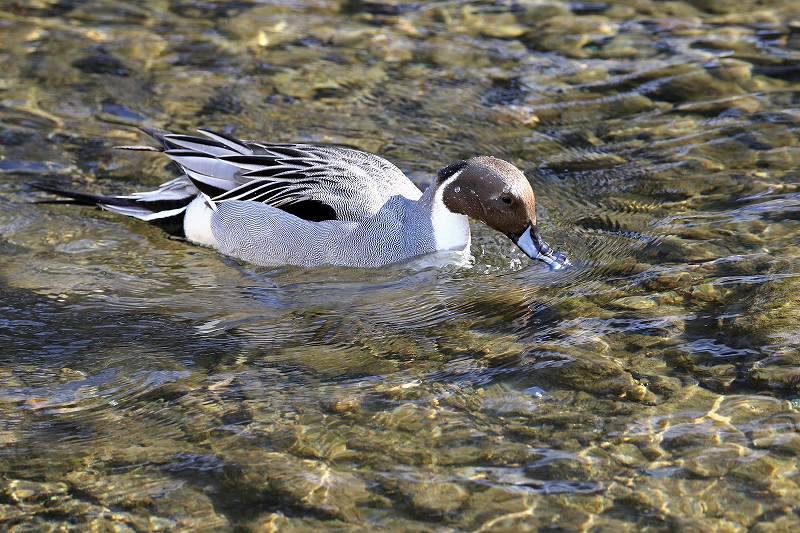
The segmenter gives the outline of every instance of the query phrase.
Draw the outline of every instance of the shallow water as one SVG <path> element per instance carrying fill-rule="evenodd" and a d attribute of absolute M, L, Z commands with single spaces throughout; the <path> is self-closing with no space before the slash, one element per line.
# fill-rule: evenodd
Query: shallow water
<path fill-rule="evenodd" d="M 796 1 L 564 2 L 205 1 L 5 0 L 0 3 L 0 345 L 0 521 L 5 529 L 263 530 L 540 531 L 788 531 L 800 529 L 800 232 L 800 5 Z M 470 268 L 401 266 L 378 270 L 256 268 L 164 236 L 155 228 L 90 209 L 31 204 L 44 197 L 27 186 L 30 181 L 119 194 L 155 185 L 174 175 L 161 156 L 114 151 L 113 145 L 142 143 L 139 124 L 185 131 L 204 125 L 247 138 L 339 143 L 379 153 L 395 162 L 423 187 L 444 164 L 480 153 L 504 157 L 524 169 L 536 189 L 544 236 L 576 265 L 555 273 L 524 258 L 504 237 L 476 224 Z"/>

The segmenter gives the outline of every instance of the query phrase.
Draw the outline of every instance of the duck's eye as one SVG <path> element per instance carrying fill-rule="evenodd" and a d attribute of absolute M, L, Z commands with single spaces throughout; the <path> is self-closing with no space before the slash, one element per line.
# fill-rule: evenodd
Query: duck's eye
<path fill-rule="evenodd" d="M 507 205 L 511 205 L 513 203 L 513 199 L 509 196 L 501 196 L 500 198 L 503 203 Z"/>

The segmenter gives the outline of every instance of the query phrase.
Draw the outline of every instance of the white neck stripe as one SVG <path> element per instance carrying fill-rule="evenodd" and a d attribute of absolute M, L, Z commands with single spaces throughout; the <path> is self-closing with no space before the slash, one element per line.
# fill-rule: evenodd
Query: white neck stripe
<path fill-rule="evenodd" d="M 450 211 L 444 203 L 443 198 L 444 189 L 460 176 L 463 169 L 456 172 L 439 185 L 434 194 L 431 210 L 431 221 L 437 250 L 460 250 L 466 248 L 470 242 L 470 233 L 468 220 L 466 216 Z"/>

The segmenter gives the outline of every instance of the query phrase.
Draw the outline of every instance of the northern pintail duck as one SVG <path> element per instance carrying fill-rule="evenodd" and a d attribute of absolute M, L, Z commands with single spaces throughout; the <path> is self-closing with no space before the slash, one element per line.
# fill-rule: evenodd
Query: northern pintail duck
<path fill-rule="evenodd" d="M 106 196 L 67 191 L 39 185 L 40 189 L 68 198 L 70 203 L 99 206 L 105 210 L 147 221 L 191 242 L 215 248 L 222 253 L 259 265 L 273 265 L 377 267 L 440 251 L 470 249 L 469 217 L 482 221 L 511 239 L 530 258 L 541 260 L 556 270 L 569 264 L 563 255 L 557 254 L 541 239 L 537 228 L 534 191 L 518 167 L 489 155 L 458 161 L 440 170 L 435 182 L 423 193 L 395 165 L 380 157 L 353 149 L 323 145 L 264 143 L 238 140 L 209 130 L 199 130 L 203 137 L 145 129 L 161 146 L 129 146 L 125 149 L 161 151 L 179 166 L 183 174 L 154 190 L 123 196 Z"/>

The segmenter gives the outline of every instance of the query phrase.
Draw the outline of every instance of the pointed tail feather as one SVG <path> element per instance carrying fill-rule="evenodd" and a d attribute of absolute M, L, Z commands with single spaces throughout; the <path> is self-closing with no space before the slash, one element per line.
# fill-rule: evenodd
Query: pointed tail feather
<path fill-rule="evenodd" d="M 151 198 L 131 197 L 100 195 L 66 190 L 42 184 L 30 184 L 34 188 L 61 197 L 61 199 L 35 201 L 35 203 L 66 204 L 89 206 L 96 206 L 111 212 L 145 221 L 157 226 L 174 236 L 184 237 L 183 223 L 186 207 L 194 198 L 194 194 L 178 198 L 158 198 L 157 194 Z"/>
<path fill-rule="evenodd" d="M 82 205 L 91 206 L 104 204 L 108 205 L 129 206 L 136 206 L 136 201 L 131 199 L 115 196 L 99 195 L 66 190 L 37 183 L 32 183 L 31 187 L 67 199 L 65 200 L 46 200 L 36 202 L 38 203 L 67 203 L 75 205 Z"/>
<path fill-rule="evenodd" d="M 172 134 L 168 131 L 156 128 L 146 127 L 140 127 L 139 129 L 144 133 L 157 141 L 161 144 L 164 149 L 168 148 L 168 143 L 166 137 Z"/>
<path fill-rule="evenodd" d="M 140 151 L 163 152 L 163 148 L 156 147 L 145 145 L 118 145 L 111 148 L 118 150 Z"/>
<path fill-rule="evenodd" d="M 161 146 L 137 145 L 128 145 L 114 146 L 113 149 L 136 151 L 145 151 L 162 152 L 167 149 L 173 148 L 166 138 L 167 136 L 172 135 L 169 131 L 148 127 L 141 127 L 138 129 L 158 142 Z"/>
<path fill-rule="evenodd" d="M 202 137 L 173 133 L 161 129 L 146 127 L 140 127 L 141 131 L 159 143 L 158 147 L 146 145 L 130 145 L 114 146 L 115 149 L 138 151 L 148 151 L 163 152 L 171 150 L 186 150 L 209 156 L 252 155 L 252 149 L 242 142 L 220 133 L 202 129 L 198 130 L 203 136 Z"/>

